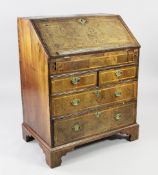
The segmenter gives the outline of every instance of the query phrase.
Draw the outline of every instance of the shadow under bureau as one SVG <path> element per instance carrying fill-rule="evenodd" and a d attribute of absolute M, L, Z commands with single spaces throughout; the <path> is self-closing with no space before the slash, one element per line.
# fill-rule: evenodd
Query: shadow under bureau
<path fill-rule="evenodd" d="M 119 15 L 102 15 L 80 15 L 80 16 L 48 18 L 18 18 L 19 53 L 20 57 L 20 63 L 21 85 L 24 122 L 22 126 L 23 130 L 23 138 L 27 141 L 36 140 L 44 151 L 48 165 L 54 167 L 61 165 L 61 157 L 66 153 L 81 145 L 89 143 L 118 133 L 129 136 L 130 141 L 138 139 L 138 124 L 136 123 L 137 93 L 139 54 L 140 46 L 122 19 Z"/>

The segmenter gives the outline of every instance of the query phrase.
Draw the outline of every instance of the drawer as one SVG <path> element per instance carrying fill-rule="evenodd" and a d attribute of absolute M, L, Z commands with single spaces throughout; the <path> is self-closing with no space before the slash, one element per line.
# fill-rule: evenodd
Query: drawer
<path fill-rule="evenodd" d="M 82 110 L 89 108 L 91 108 L 106 104 L 122 101 L 128 101 L 136 98 L 137 92 L 137 82 L 135 81 L 133 82 L 124 84 L 120 84 L 112 87 L 100 89 L 101 90 L 95 90 L 87 91 L 69 95 L 64 96 L 60 96 L 52 98 L 52 115 L 55 116 L 59 116 L 64 115 Z"/>
<path fill-rule="evenodd" d="M 86 114 L 79 116 L 66 119 L 59 120 L 55 120 L 54 123 L 54 136 L 55 146 L 61 145 L 67 143 L 89 136 L 97 134 L 121 127 L 129 125 L 135 123 L 136 106 L 134 102 L 130 104 L 121 106 L 108 109 L 100 111 L 97 111 Z"/>
<path fill-rule="evenodd" d="M 99 85 L 105 85 L 109 83 L 115 83 L 121 81 L 119 80 L 124 80 L 134 78 L 136 78 L 137 75 L 136 74 L 137 70 L 136 72 L 137 68 L 133 66 L 134 67 L 130 67 L 115 69 L 113 69 L 102 71 L 99 72 Z"/>
<path fill-rule="evenodd" d="M 102 53 L 85 55 L 75 56 L 66 57 L 65 59 L 57 59 L 55 65 L 50 66 L 51 68 L 50 72 L 53 74 L 54 73 L 58 73 L 69 72 L 73 71 L 84 70 L 102 67 L 118 65 L 130 63 L 137 63 L 138 51 L 136 48 L 135 50 L 131 50 L 129 51 L 125 50 L 121 51 L 117 51 Z"/>
<path fill-rule="evenodd" d="M 96 73 L 88 73 L 86 74 L 70 76 L 63 78 L 53 78 L 51 81 L 51 87 L 52 93 L 60 93 L 68 91 L 77 90 L 75 89 L 85 88 L 89 87 L 94 86 L 96 85 L 97 79 Z"/>

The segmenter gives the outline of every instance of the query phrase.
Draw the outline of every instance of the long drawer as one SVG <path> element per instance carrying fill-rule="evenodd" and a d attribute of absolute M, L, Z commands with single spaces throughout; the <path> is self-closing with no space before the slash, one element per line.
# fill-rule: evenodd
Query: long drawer
<path fill-rule="evenodd" d="M 95 90 L 87 91 L 69 95 L 63 96 L 53 97 L 52 100 L 52 115 L 55 116 L 59 116 L 64 115 L 82 110 L 89 108 L 93 108 L 102 105 L 117 102 L 121 101 L 125 101 L 135 99 L 137 94 L 137 82 L 135 81 L 133 82 L 124 84 L 120 84 L 112 87 Z"/>
<path fill-rule="evenodd" d="M 68 72 L 84 70 L 103 67 L 110 66 L 112 66 L 130 63 L 135 63 L 137 62 L 138 54 L 138 50 L 124 50 L 122 51 L 118 51 L 101 53 L 95 54 L 85 55 L 75 56 L 71 56 L 67 58 L 60 60 L 62 59 L 57 59 L 53 66 L 50 62 L 50 72 L 51 74 Z"/>
<path fill-rule="evenodd" d="M 87 114 L 67 119 L 57 120 L 54 121 L 54 138 L 55 146 L 61 145 L 66 143 L 74 141 L 81 138 L 93 135 L 104 132 L 121 127 L 129 125 L 135 123 L 136 106 L 135 103 L 130 103 L 132 104 L 124 105 L 124 106 L 107 109 L 105 110 L 92 112 Z"/>

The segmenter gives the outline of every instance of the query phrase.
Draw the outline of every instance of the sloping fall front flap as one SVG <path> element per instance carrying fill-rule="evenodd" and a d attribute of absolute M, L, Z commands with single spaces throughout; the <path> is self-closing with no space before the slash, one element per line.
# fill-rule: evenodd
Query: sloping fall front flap
<path fill-rule="evenodd" d="M 139 47 L 138 43 L 127 27 L 123 21 L 120 16 L 114 15 L 101 15 L 95 16 L 80 16 L 60 18 L 47 18 L 31 19 L 32 22 L 37 30 L 42 41 L 51 57 L 68 55 L 87 52 L 94 51 L 109 50 L 122 48 Z"/>

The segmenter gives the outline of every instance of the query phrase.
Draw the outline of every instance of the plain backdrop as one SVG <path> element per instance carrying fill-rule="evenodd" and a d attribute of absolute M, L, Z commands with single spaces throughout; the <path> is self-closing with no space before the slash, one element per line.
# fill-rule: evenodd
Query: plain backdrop
<path fill-rule="evenodd" d="M 37 175 L 49 174 L 62 175 L 87 175 L 89 174 L 94 175 L 98 174 L 101 175 L 105 174 L 112 175 L 126 175 L 141 174 L 146 175 L 150 174 L 154 175 L 158 174 L 158 114 L 158 4 L 157 0 L 131 0 L 79 0 L 78 1 L 72 0 L 22 0 L 0 0 L 0 175 L 18 174 Z M 17 26 L 16 21 L 19 16 L 58 16 L 73 14 L 80 14 L 84 13 L 109 13 L 120 14 L 127 24 L 141 45 L 139 81 L 138 112 L 138 122 L 140 125 L 140 140 L 133 142 L 128 142 L 124 140 L 102 141 L 76 150 L 63 157 L 63 162 L 61 166 L 52 170 L 46 165 L 43 152 L 35 141 L 29 143 L 25 143 L 22 138 L 21 133 L 22 113 L 19 69 L 17 35 Z"/>

